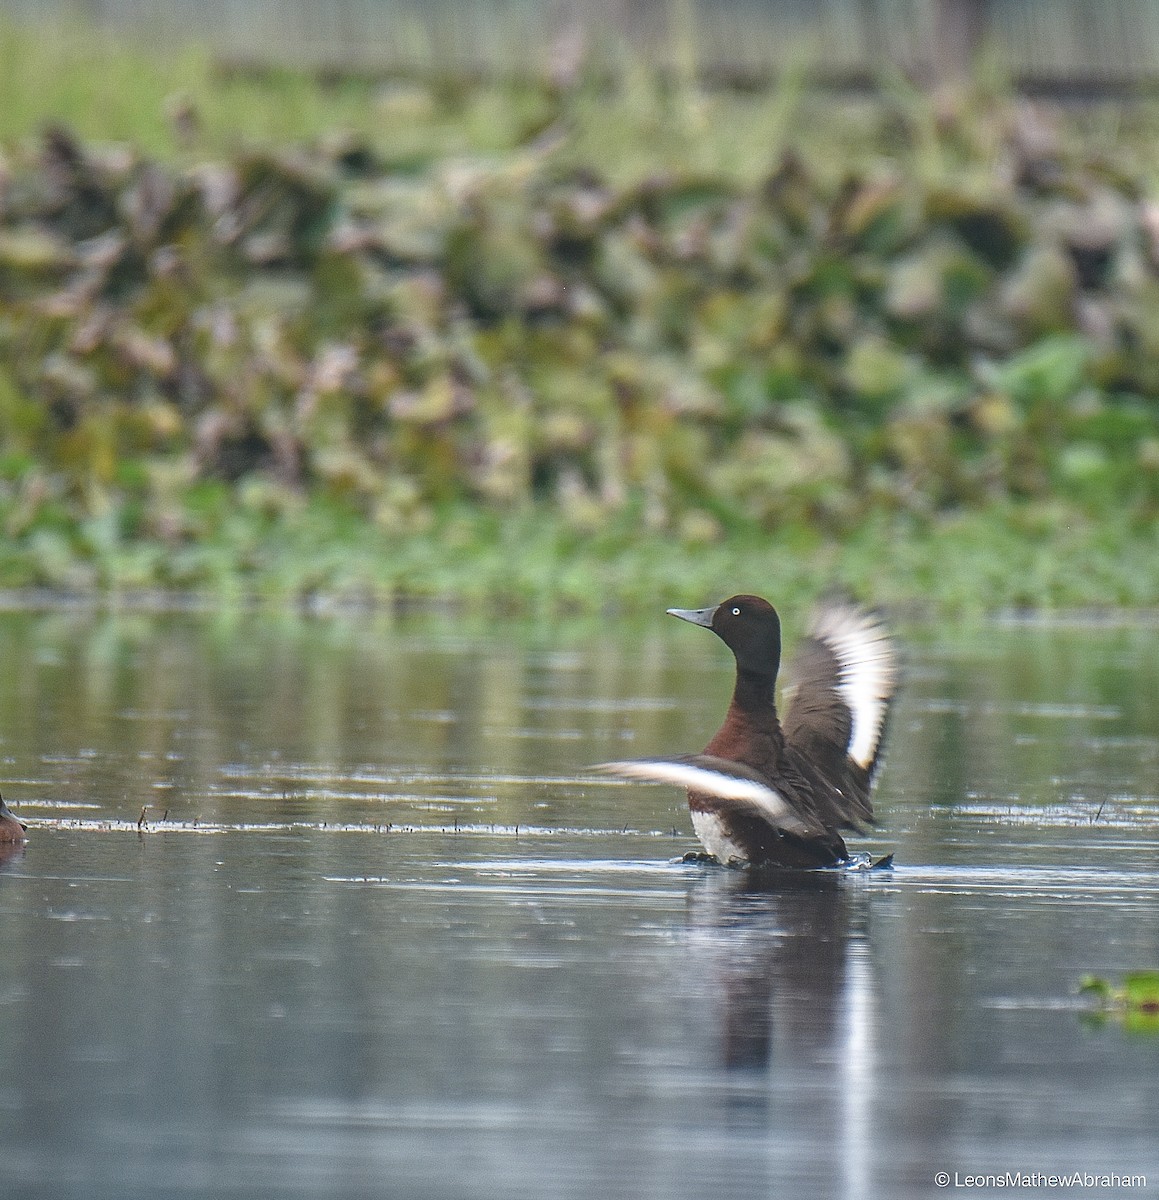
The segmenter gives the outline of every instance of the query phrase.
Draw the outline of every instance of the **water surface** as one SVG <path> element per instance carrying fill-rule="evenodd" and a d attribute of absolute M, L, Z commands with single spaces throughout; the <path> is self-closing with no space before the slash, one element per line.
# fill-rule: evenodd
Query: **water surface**
<path fill-rule="evenodd" d="M 893 873 L 797 879 L 759 887 L 742 874 L 678 863 L 695 842 L 678 792 L 589 777 L 583 768 L 605 758 L 699 749 L 724 711 L 731 663 L 716 639 L 670 621 L 551 628 L 360 617 L 292 619 L 52 612 L 0 614 L 0 764 L 5 792 L 31 827 L 28 847 L 0 867 L 0 1196 L 30 1198 L 936 1196 L 935 1173 L 1081 1172 L 1158 1175 L 1159 1038 L 1085 1020 L 1074 991 L 1081 975 L 1159 966 L 1159 632 L 1151 628 L 990 626 L 979 631 L 907 630 L 910 664 L 877 802 L 882 825 L 857 848 L 897 852 Z"/>

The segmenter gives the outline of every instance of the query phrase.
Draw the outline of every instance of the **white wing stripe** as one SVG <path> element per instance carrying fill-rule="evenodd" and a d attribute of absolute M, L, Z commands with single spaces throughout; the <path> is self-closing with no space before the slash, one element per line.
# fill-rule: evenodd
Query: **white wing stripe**
<path fill-rule="evenodd" d="M 651 782 L 674 784 L 724 800 L 748 801 L 755 804 L 782 825 L 790 818 L 795 825 L 800 821 L 791 807 L 776 790 L 754 780 L 730 775 L 697 765 L 668 760 L 630 760 L 598 764 L 593 769 L 627 778 Z"/>
<path fill-rule="evenodd" d="M 852 729 L 848 751 L 850 758 L 864 769 L 869 769 L 875 758 L 882 733 L 888 704 L 897 681 L 897 661 L 892 641 L 885 627 L 871 614 L 856 608 L 843 605 L 822 608 L 814 619 L 812 635 L 830 647 L 838 661 L 840 669 L 839 687 L 852 716 Z"/>

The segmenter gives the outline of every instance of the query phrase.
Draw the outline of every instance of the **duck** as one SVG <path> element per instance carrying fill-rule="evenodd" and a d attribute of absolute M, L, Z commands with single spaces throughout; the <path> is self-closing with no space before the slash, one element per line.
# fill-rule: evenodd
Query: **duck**
<path fill-rule="evenodd" d="M 725 721 L 700 754 L 600 763 L 597 769 L 626 779 L 685 786 L 694 830 L 709 860 L 732 866 L 797 869 L 835 867 L 852 861 L 841 831 L 863 832 L 873 822 L 872 791 L 881 764 L 888 719 L 901 677 L 899 651 L 882 615 L 842 592 L 831 592 L 816 605 L 790 667 L 784 720 L 777 715 L 776 688 L 781 661 L 781 621 L 774 606 L 758 595 L 740 594 L 703 609 L 667 609 L 668 615 L 712 631 L 734 654 L 737 674 Z"/>
<path fill-rule="evenodd" d="M 0 795 L 0 843 L 22 843 L 26 840 L 25 833 L 27 826 L 14 815 Z"/>

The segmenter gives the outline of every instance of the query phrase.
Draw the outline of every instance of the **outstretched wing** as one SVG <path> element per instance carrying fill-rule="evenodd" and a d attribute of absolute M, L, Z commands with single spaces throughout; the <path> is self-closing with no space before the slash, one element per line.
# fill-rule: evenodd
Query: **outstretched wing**
<path fill-rule="evenodd" d="M 592 769 L 629 779 L 682 786 L 705 800 L 704 808 L 743 812 L 762 819 L 770 825 L 796 837 L 808 838 L 825 835 L 823 827 L 804 816 L 788 803 L 786 799 L 757 774 L 742 764 L 710 755 L 699 754 L 660 759 L 628 760 L 598 764 Z"/>
<path fill-rule="evenodd" d="M 829 785 L 836 814 L 844 824 L 872 820 L 871 787 L 878 766 L 890 708 L 901 675 L 897 648 L 881 616 L 844 596 L 834 595 L 819 603 L 790 669 L 790 697 L 783 724 L 786 743 L 796 763 L 805 763 Z"/>

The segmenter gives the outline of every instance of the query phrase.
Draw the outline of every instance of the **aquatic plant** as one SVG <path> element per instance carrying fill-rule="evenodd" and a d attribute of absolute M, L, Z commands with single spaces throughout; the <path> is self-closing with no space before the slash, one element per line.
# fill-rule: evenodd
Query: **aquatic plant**
<path fill-rule="evenodd" d="M 1090 1012 L 1091 1018 L 1100 1021 L 1113 1017 L 1133 1032 L 1159 1033 L 1159 970 L 1140 970 L 1125 974 L 1121 983 L 1117 987 L 1104 978 L 1093 975 L 1085 975 L 1079 985 L 1079 994 L 1092 1001 L 1095 1006 Z"/>

